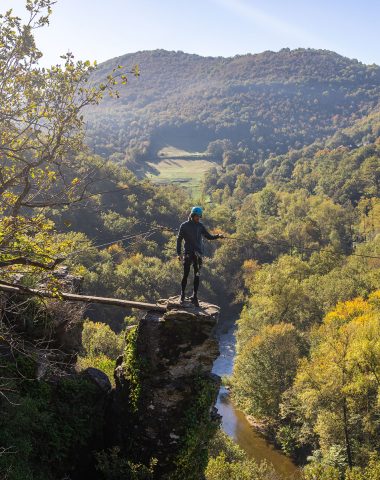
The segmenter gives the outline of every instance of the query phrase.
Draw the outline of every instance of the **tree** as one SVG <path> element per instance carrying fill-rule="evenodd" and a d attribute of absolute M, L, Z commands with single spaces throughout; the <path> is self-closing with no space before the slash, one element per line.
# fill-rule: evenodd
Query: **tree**
<path fill-rule="evenodd" d="M 369 295 L 369 301 L 359 298 L 339 304 L 325 318 L 322 325 L 313 331 L 310 357 L 303 359 L 299 366 L 292 391 L 297 401 L 301 421 L 309 424 L 316 435 L 324 459 L 331 456 L 332 451 L 341 448 L 344 454 L 346 464 L 350 467 L 365 464 L 373 451 L 377 448 L 379 423 L 378 418 L 378 403 L 380 371 L 380 292 Z"/>
<path fill-rule="evenodd" d="M 54 270 L 69 250 L 73 240 L 57 236 L 53 222 L 47 215 L 51 207 L 59 210 L 83 199 L 92 193 L 90 188 L 98 177 L 105 161 L 88 162 L 88 150 L 84 142 L 84 121 L 82 113 L 85 107 L 98 104 L 105 93 L 117 96 L 117 84 L 126 82 L 125 68 L 116 68 L 102 83 L 90 85 L 89 77 L 96 67 L 87 61 L 75 61 L 71 53 L 61 56 L 63 65 L 56 65 L 49 68 L 40 68 L 38 63 L 42 55 L 35 42 L 34 35 L 35 31 L 48 25 L 54 0 L 26 0 L 27 19 L 25 24 L 9 10 L 4 15 L 0 15 L 0 255 L 1 281 L 14 280 L 15 273 L 22 273 L 26 284 L 43 280 L 45 287 L 58 294 L 59 284 L 54 278 L 46 273 Z M 27 322 L 36 315 L 36 326 L 44 317 L 44 308 L 38 300 L 29 300 L 21 306 L 15 299 L 2 298 L 0 340 L 11 353 L 24 354 L 26 358 L 45 358 L 52 363 L 54 357 L 49 350 L 50 338 L 46 329 L 42 329 L 42 338 L 22 339 L 24 332 L 21 328 L 16 329 L 15 325 L 22 317 Z M 1 395 L 7 390 L 2 384 L 0 390 Z"/>
<path fill-rule="evenodd" d="M 51 243 L 52 223 L 46 220 L 46 208 L 67 205 L 85 197 L 93 180 L 95 167 L 87 164 L 85 156 L 78 154 L 87 150 L 84 143 L 82 110 L 87 106 L 98 104 L 105 92 L 117 96 L 116 86 L 119 79 L 123 84 L 126 79 L 125 72 L 121 67 L 108 76 L 104 83 L 90 85 L 89 76 L 96 66 L 87 61 L 75 61 L 71 53 L 62 56 L 63 65 L 56 65 L 46 69 L 38 67 L 38 62 L 42 55 L 35 44 L 34 31 L 48 25 L 53 0 L 26 0 L 26 7 L 29 17 L 24 25 L 10 10 L 0 17 L 0 204 L 0 267 L 19 265 L 33 266 L 39 269 L 52 270 L 59 262 L 56 257 L 65 247 Z"/>
<path fill-rule="evenodd" d="M 265 462 L 259 464 L 252 459 L 249 459 L 246 453 L 223 432 L 220 429 L 210 443 L 209 448 L 209 461 L 205 473 L 206 480 L 280 480 L 274 469 Z"/>
<path fill-rule="evenodd" d="M 290 324 L 280 323 L 280 324 L 263 328 L 261 332 L 249 340 L 237 356 L 233 374 L 233 398 L 246 412 L 260 419 L 278 420 L 281 396 L 292 384 L 297 368 L 300 352 L 299 339 L 295 327 Z"/>
<path fill-rule="evenodd" d="M 305 281 L 311 274 L 309 264 L 297 257 L 284 255 L 271 264 L 254 267 L 252 272 L 248 274 L 250 263 L 246 262 L 243 267 L 243 274 L 245 278 L 245 284 L 249 291 L 249 299 L 242 311 L 238 321 L 239 327 L 237 335 L 239 351 L 252 336 L 260 333 L 262 326 L 277 324 L 284 322 L 294 324 L 298 329 L 306 330 L 314 320 L 319 318 L 320 313 L 311 295 L 305 285 Z"/>

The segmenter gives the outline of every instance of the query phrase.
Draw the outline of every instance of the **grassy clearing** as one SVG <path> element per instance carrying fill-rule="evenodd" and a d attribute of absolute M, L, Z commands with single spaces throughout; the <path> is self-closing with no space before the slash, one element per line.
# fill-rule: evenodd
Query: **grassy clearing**
<path fill-rule="evenodd" d="M 202 159 L 208 159 L 208 155 L 203 152 L 191 152 L 172 146 L 166 146 L 161 149 L 157 154 L 157 158 L 168 159 L 186 159 L 189 157 L 197 159 L 197 158 Z"/>
<path fill-rule="evenodd" d="M 162 184 L 167 184 L 174 183 L 179 184 L 185 188 L 191 190 L 193 196 L 196 197 L 200 194 L 200 185 L 204 175 L 210 168 L 218 165 L 214 162 L 205 158 L 205 154 L 197 152 L 188 152 L 171 147 L 166 147 L 159 152 L 158 157 L 161 160 L 157 163 L 147 163 L 150 170 L 145 176 L 150 179 L 155 183 Z M 202 157 L 198 159 L 195 157 Z"/>

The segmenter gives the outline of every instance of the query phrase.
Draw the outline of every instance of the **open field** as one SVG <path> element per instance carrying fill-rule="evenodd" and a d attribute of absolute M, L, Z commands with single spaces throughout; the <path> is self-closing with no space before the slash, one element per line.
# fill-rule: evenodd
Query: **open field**
<path fill-rule="evenodd" d="M 148 162 L 149 171 L 145 176 L 157 184 L 169 184 L 173 183 L 180 184 L 184 187 L 190 189 L 194 197 L 198 196 L 200 192 L 200 185 L 204 175 L 210 168 L 218 164 L 207 158 L 206 154 L 195 152 L 188 152 L 171 147 L 166 147 L 158 152 L 159 163 Z"/>
<path fill-rule="evenodd" d="M 168 159 L 203 159 L 208 160 L 209 158 L 207 154 L 203 152 L 191 152 L 172 146 L 166 146 L 157 152 L 157 158 Z"/>

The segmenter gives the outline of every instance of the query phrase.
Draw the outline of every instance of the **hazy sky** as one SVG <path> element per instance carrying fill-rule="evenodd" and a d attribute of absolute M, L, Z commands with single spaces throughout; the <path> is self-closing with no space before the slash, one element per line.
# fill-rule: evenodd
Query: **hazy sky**
<path fill-rule="evenodd" d="M 331 50 L 366 63 L 380 63 L 380 0 L 58 0 L 49 27 L 38 34 L 38 45 L 45 55 L 43 63 L 47 65 L 59 62 L 59 55 L 69 50 L 73 52 L 77 58 L 101 61 L 130 52 L 160 48 L 214 56 L 231 56 L 236 54 L 257 53 L 267 50 L 276 51 L 285 47 L 293 48 L 302 47 L 322 48 Z M 16 13 L 21 13 L 24 0 L 0 0 L 0 12 L 12 7 Z"/>

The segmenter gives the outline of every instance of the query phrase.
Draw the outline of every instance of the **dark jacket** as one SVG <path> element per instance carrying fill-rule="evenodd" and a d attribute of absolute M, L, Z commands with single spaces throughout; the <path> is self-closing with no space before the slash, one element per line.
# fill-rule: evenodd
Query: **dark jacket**
<path fill-rule="evenodd" d="M 201 222 L 197 223 L 192 220 L 189 220 L 181 224 L 177 237 L 177 254 L 181 256 L 181 250 L 182 240 L 185 240 L 184 249 L 185 254 L 194 254 L 195 252 L 203 254 L 203 240 L 202 236 L 210 240 L 214 240 L 220 237 L 217 235 L 213 235 L 208 232 L 205 227 Z"/>

